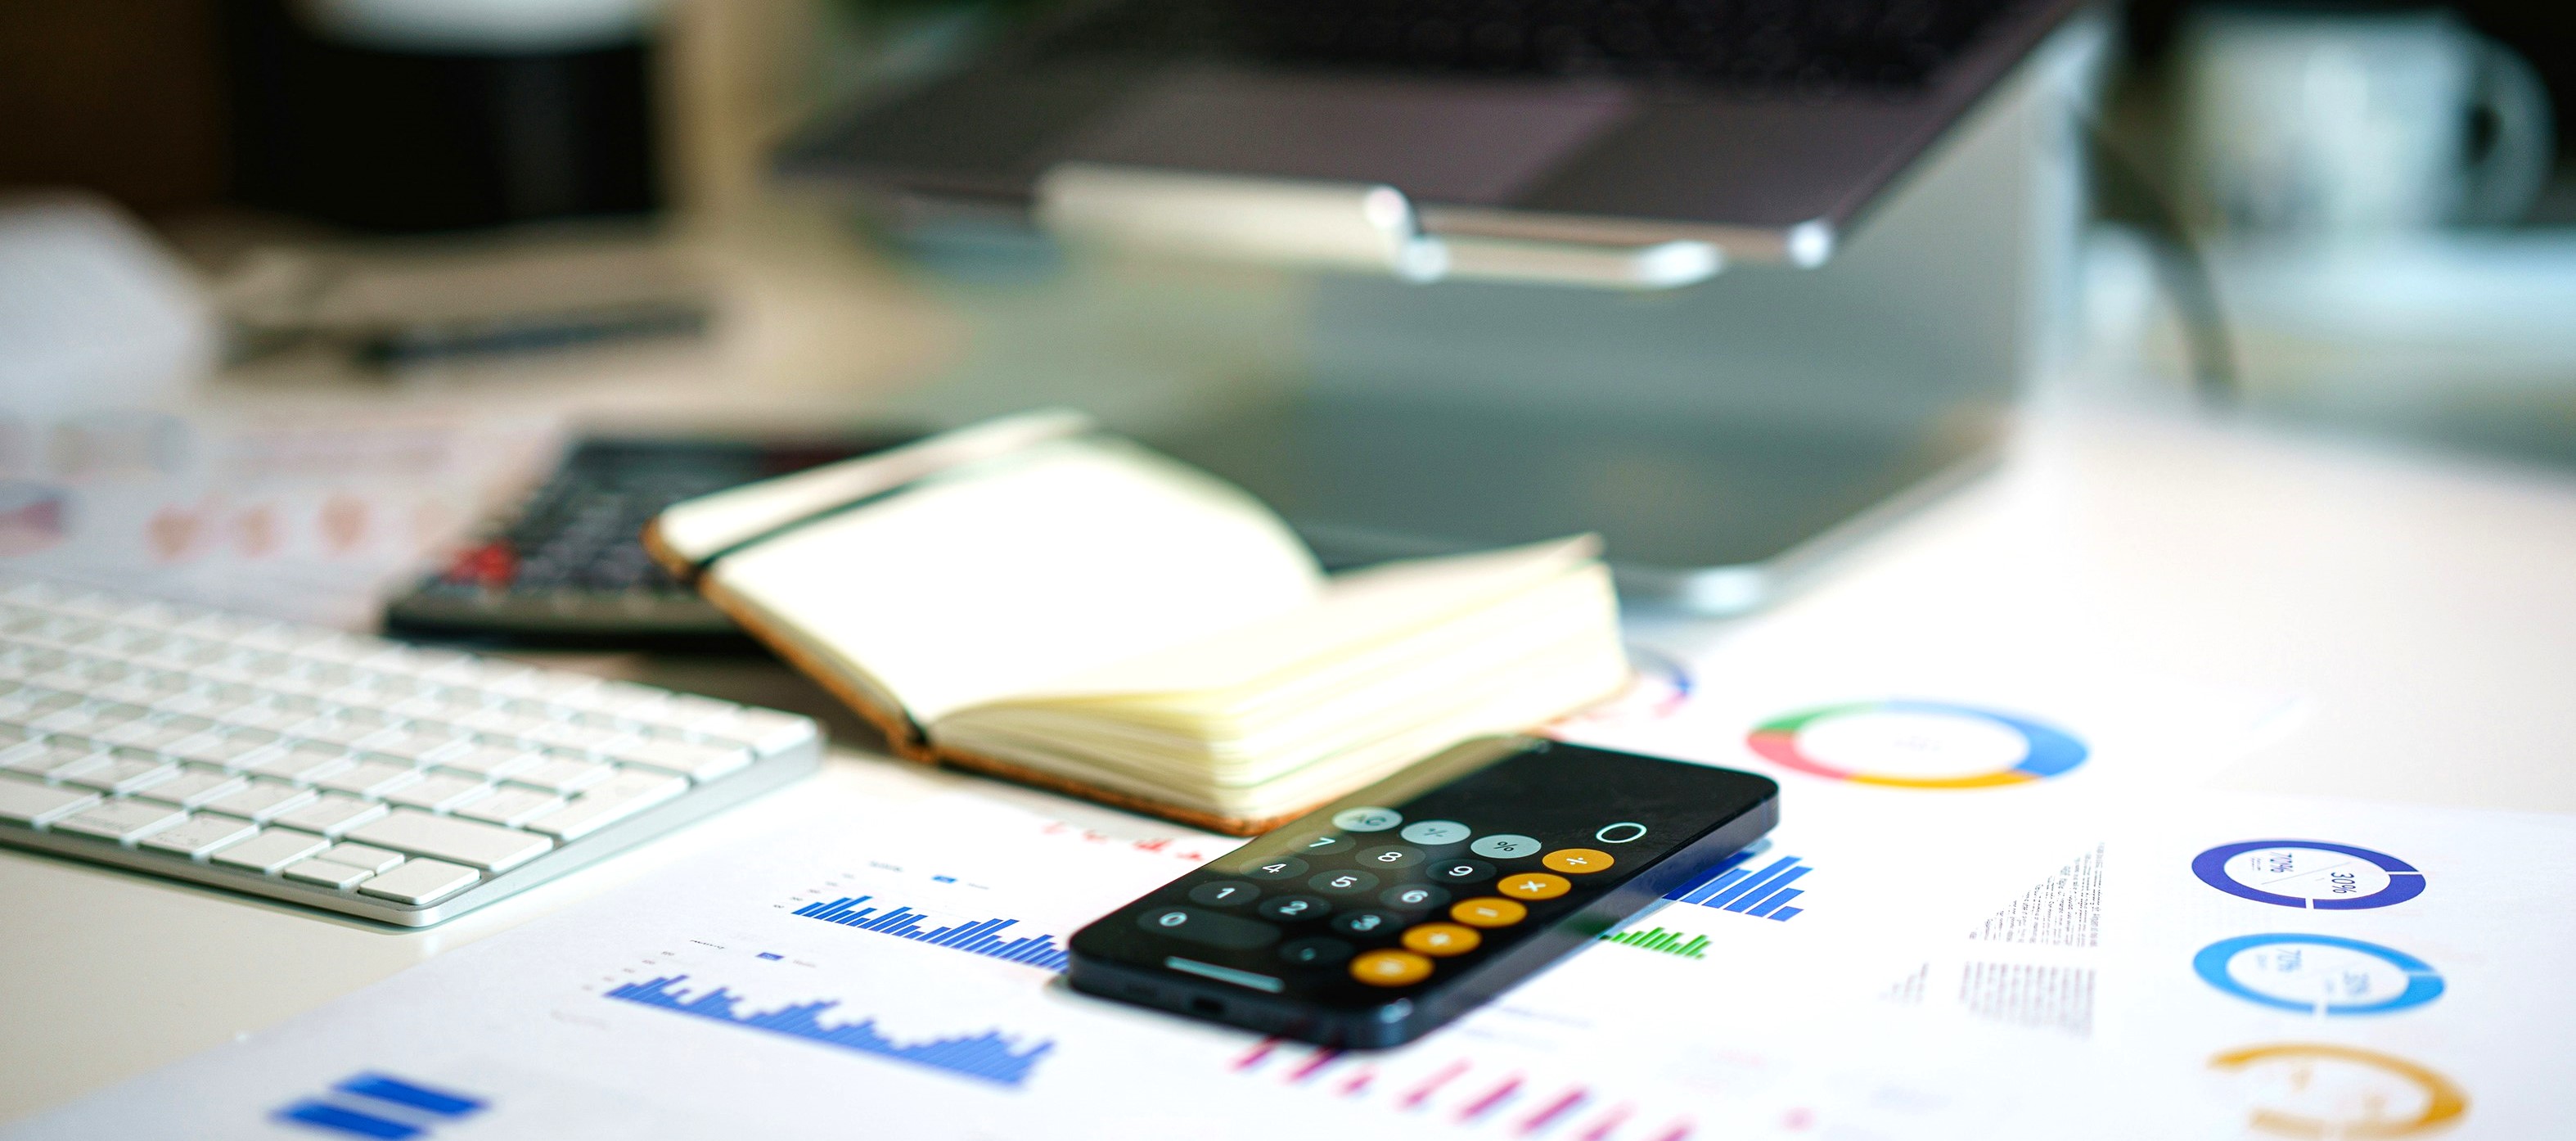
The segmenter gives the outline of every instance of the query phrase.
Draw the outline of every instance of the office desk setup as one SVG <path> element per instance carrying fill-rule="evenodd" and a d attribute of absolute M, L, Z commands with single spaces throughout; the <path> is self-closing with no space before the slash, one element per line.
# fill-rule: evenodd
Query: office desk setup
<path fill-rule="evenodd" d="M 2107 400 L 2050 394 L 2027 416 L 2001 469 L 1869 542 L 1771 615 L 1724 621 L 1638 616 L 1633 636 L 1656 657 L 1692 661 L 1702 687 L 1738 673 L 1729 650 L 1768 624 L 1818 616 L 1916 651 L 1952 639 L 1967 657 L 2015 645 L 2251 692 L 2280 703 L 2259 744 L 2211 779 L 2217 787 L 2402 804 L 2548 813 L 2576 812 L 2576 772 L 2557 760 L 2571 723 L 2562 694 L 2576 621 L 2561 580 L 2576 551 L 2576 488 L 2561 476 L 2307 439 Z M 0 1116 L 35 1114 L 298 1014 L 447 953 L 739 841 L 858 811 L 900 763 L 843 742 L 815 777 L 631 853 L 440 927 L 408 932 L 18 852 L 0 853 L 0 909 L 13 936 L 0 951 L 11 1062 L 0 1070 Z M 1064 801 L 1049 810 L 1084 827 L 1134 835 L 1141 822 Z M 960 795 L 1022 802 L 1049 797 L 976 778 L 935 777 Z M 765 692 L 797 705 L 796 681 L 771 679 Z M 1796 821 L 1807 791 L 1791 782 L 1784 806 Z M 573 664 L 634 671 L 636 662 L 591 658 Z"/>
<path fill-rule="evenodd" d="M 247 199 L 254 212 L 152 234 L 105 203 L 1 204 L 0 297 L 61 316 L 1 325 L 0 842 L 0 1138 L 770 1138 L 1510 1137 L 1554 1140 L 2539 1138 L 2576 1119 L 2576 916 L 2561 880 L 2575 864 L 2576 482 L 2566 469 L 2433 445 L 2391 413 L 2370 437 L 2299 419 L 2375 377 L 2240 376 L 2223 304 L 2247 250 L 2342 286 L 2333 257 L 2433 248 L 2531 206 L 2549 159 L 2542 81 L 2449 13 L 2236 13 L 2185 28 L 2183 87 L 2286 75 L 2291 51 L 2363 43 L 2456 67 L 2459 91 L 2304 83 L 2304 124 L 2244 97 L 2183 106 L 2188 128 L 2421 189 L 2404 210 L 2337 188 L 2332 235 L 2225 179 L 2291 183 L 2213 150 L 2176 200 L 2093 206 L 2089 173 L 2120 174 L 2116 13 L 2072 0 L 1811 5 L 1456 5 L 1446 0 L 1158 0 L 912 8 L 829 50 L 810 2 L 567 5 L 545 18 L 355 0 L 229 7 Z M 2444 362 L 2541 377 L 2559 358 L 2455 349 L 2477 292 L 2446 278 L 2373 310 Z M 2240 309 L 2245 361 L 2307 356 L 2333 329 L 2255 302 Z M 753 97 L 794 59 L 851 80 L 827 113 Z M 2393 93 L 2425 145 L 2392 159 L 2341 114 Z M 463 141 L 413 174 L 377 145 L 445 125 Z M 2447 159 L 2471 103 L 2495 135 L 2476 164 Z M 304 109 L 345 103 L 394 116 L 358 132 Z M 2171 330 L 2195 376 L 2155 378 Z M 2515 398 L 2561 411 L 2557 376 Z"/>

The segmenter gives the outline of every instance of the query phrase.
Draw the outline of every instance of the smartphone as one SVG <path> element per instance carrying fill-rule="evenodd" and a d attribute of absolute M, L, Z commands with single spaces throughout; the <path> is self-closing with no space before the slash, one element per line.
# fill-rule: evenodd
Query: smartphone
<path fill-rule="evenodd" d="M 1085 927 L 1072 939 L 1069 984 L 1079 991 L 1335 1047 L 1378 1048 L 1402 1044 L 1446 1023 L 1578 949 L 1776 826 L 1778 786 L 1756 774 L 1517 735 L 1472 740 L 1275 830 Z"/>

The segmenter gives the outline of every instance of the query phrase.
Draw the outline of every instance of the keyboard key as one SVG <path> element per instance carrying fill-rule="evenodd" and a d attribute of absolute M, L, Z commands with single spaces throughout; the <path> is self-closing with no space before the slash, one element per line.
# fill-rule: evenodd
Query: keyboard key
<path fill-rule="evenodd" d="M 265 780 L 253 780 L 248 788 L 206 803 L 201 807 L 218 812 L 264 822 L 312 802 L 317 798 L 313 792 L 280 782 Z"/>
<path fill-rule="evenodd" d="M 500 779 L 516 772 L 536 767 L 550 759 L 549 755 L 538 749 L 521 745 L 484 742 L 476 742 L 467 751 L 447 756 L 437 762 L 439 767 L 460 770 L 490 779 Z"/>
<path fill-rule="evenodd" d="M 436 902 L 475 884 L 479 878 L 472 868 L 430 859 L 413 859 L 389 872 L 361 883 L 358 890 L 362 893 L 413 905 L 425 905 Z"/>
<path fill-rule="evenodd" d="M 179 767 L 152 757 L 109 756 L 99 765 L 83 767 L 60 778 L 67 783 L 77 784 L 104 792 L 125 794 L 179 775 Z"/>
<path fill-rule="evenodd" d="M 384 804 L 336 792 L 322 794 L 314 801 L 278 814 L 271 819 L 274 823 L 319 833 L 336 838 L 351 828 L 379 819 L 390 811 Z"/>
<path fill-rule="evenodd" d="M 342 792 L 374 799 L 383 797 L 389 792 L 421 780 L 421 774 L 411 767 L 387 761 L 367 760 L 317 778 L 312 782 L 317 788 Z"/>
<path fill-rule="evenodd" d="M 31 827 L 42 827 L 57 819 L 98 803 L 100 798 L 84 789 L 50 786 L 0 775 L 0 819 Z"/>
<path fill-rule="evenodd" d="M 730 714 L 693 724 L 689 728 L 705 737 L 743 743 L 759 756 L 771 756 L 799 746 L 815 738 L 819 734 L 815 723 L 806 717 L 770 710 L 738 705 Z"/>
<path fill-rule="evenodd" d="M 215 768 L 188 765 L 175 777 L 152 785 L 136 794 L 142 798 L 182 807 L 194 808 L 249 787 L 246 779 Z"/>
<path fill-rule="evenodd" d="M 157 714 L 152 720 L 125 723 L 100 735 L 100 739 L 113 746 L 124 746 L 157 751 L 194 737 L 212 728 L 212 723 L 200 718 Z"/>
<path fill-rule="evenodd" d="M 38 720 L 33 726 L 49 732 L 60 732 L 88 736 L 95 736 L 146 716 L 150 711 L 141 706 L 107 703 L 92 703 L 73 709 L 61 711 Z"/>
<path fill-rule="evenodd" d="M 232 771 L 240 771 L 267 758 L 270 754 L 282 751 L 280 740 L 276 735 L 254 730 L 231 731 L 215 730 L 174 743 L 163 750 L 165 754 L 182 759 L 220 766 Z"/>
<path fill-rule="evenodd" d="M 340 843 L 325 851 L 319 858 L 363 869 L 371 873 L 382 873 L 402 862 L 405 857 L 397 852 L 356 843 Z"/>
<path fill-rule="evenodd" d="M 366 869 L 346 865 L 318 858 L 310 858 L 288 865 L 280 872 L 286 879 L 338 889 L 347 889 L 375 874 Z"/>
<path fill-rule="evenodd" d="M 491 794 L 492 786 L 470 775 L 453 773 L 437 773 L 384 795 L 388 803 L 436 812 L 446 812 Z"/>
<path fill-rule="evenodd" d="M 309 744 L 301 744 L 260 758 L 244 766 L 244 771 L 297 784 L 311 784 L 322 778 L 353 767 L 354 763 L 344 752 L 334 747 Z"/>
<path fill-rule="evenodd" d="M 282 699 L 275 703 L 246 703 L 205 711 L 202 715 L 238 727 L 278 732 L 311 719 L 316 710 L 309 706 L 290 704 Z"/>
<path fill-rule="evenodd" d="M 233 817 L 201 812 L 183 823 L 151 834 L 140 842 L 140 847 L 199 860 L 227 845 L 251 837 L 259 830 L 249 821 Z"/>
<path fill-rule="evenodd" d="M 500 709 L 486 708 L 468 711 L 453 717 L 453 723 L 487 736 L 500 739 L 525 739 L 532 732 L 543 730 L 554 723 L 549 719 Z"/>
<path fill-rule="evenodd" d="M 89 742 L 83 741 L 76 745 L 49 740 L 35 750 L 22 753 L 3 766 L 9 771 L 48 780 L 64 779 L 73 772 L 102 765 L 106 761 Z"/>
<path fill-rule="evenodd" d="M 261 832 L 254 837 L 215 852 L 211 858 L 213 863 L 269 874 L 316 854 L 330 845 L 325 838 L 309 833 L 285 829 L 272 828 Z"/>
<path fill-rule="evenodd" d="M 546 837 L 470 820 L 439 816 L 412 809 L 398 809 L 385 818 L 350 830 L 348 838 L 367 844 L 458 863 L 498 874 L 550 850 L 552 842 Z"/>
<path fill-rule="evenodd" d="M 714 780 L 749 766 L 754 760 L 751 750 L 740 745 L 695 743 L 668 738 L 648 738 L 616 744 L 611 753 L 617 761 L 678 773 L 698 781 Z"/>
<path fill-rule="evenodd" d="M 508 776 L 511 782 L 545 789 L 557 793 L 571 793 L 607 780 L 618 771 L 612 765 L 563 757 L 551 757 L 536 764 L 521 769 Z"/>
<path fill-rule="evenodd" d="M 355 748 L 371 738 L 390 735 L 394 722 L 380 716 L 362 717 L 323 717 L 302 722 L 285 731 L 288 735 L 347 748 Z"/>
<path fill-rule="evenodd" d="M 185 822 L 187 813 L 169 806 L 140 801 L 123 800 L 103 803 L 53 821 L 50 826 L 51 831 L 77 833 L 130 844 L 147 834 Z"/>
<path fill-rule="evenodd" d="M 0 706 L 10 721 L 25 724 L 33 724 L 62 709 L 77 707 L 83 700 L 79 695 L 29 686 L 9 695 L 9 700 Z"/>
<path fill-rule="evenodd" d="M 454 810 L 453 815 L 511 827 L 521 827 L 528 821 L 563 806 L 565 802 L 554 794 L 538 789 L 518 787 L 504 787 L 492 795 L 474 801 Z"/>
<path fill-rule="evenodd" d="M 563 809 L 531 819 L 524 827 L 568 841 L 574 840 L 683 794 L 689 786 L 685 778 L 646 771 L 625 772 L 599 785 Z"/>
<path fill-rule="evenodd" d="M 449 758 L 462 755 L 476 748 L 473 740 L 444 732 L 442 727 L 428 730 L 416 724 L 410 727 L 379 738 L 369 745 L 370 751 L 398 758 L 417 766 L 447 763 Z"/>

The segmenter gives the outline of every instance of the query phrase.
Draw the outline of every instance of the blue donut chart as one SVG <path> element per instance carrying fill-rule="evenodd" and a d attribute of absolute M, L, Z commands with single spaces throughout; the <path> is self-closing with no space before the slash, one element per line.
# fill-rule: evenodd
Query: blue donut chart
<path fill-rule="evenodd" d="M 2392 906 L 2421 896 L 2427 881 L 2421 870 L 2396 858 L 2368 848 L 2313 840 L 2271 839 L 2234 843 L 2208 849 L 2194 858 L 2191 870 L 2208 886 L 2249 900 L 2288 907 L 2327 910 L 2356 910 Z M 2344 899 L 2313 899 L 2268 892 L 2241 883 L 2226 874 L 2226 862 L 2243 853 L 2272 848 L 2294 848 L 2333 852 L 2366 860 L 2389 874 L 2388 886 L 2370 895 Z"/>
<path fill-rule="evenodd" d="M 2193 969 L 2204 981 L 2227 994 L 2257 1004 L 2298 1013 L 2340 1016 L 2390 1013 L 2432 1002 L 2445 991 L 2445 982 L 2430 964 L 2410 954 L 2376 944 L 2335 936 L 2289 933 L 2270 933 L 2233 937 L 2210 944 L 2194 956 Z M 2384 960 L 2408 974 L 2408 984 L 2400 993 L 2378 1002 L 2344 1005 L 2308 1003 L 2258 992 L 2234 978 L 2227 969 L 2231 959 L 2246 950 L 2285 943 L 2346 949 Z"/>

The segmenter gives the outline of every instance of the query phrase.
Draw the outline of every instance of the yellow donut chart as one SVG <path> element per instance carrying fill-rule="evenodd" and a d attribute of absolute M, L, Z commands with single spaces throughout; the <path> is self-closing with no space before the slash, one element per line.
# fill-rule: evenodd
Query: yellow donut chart
<path fill-rule="evenodd" d="M 2286 1043 L 2248 1047 L 2215 1055 L 2209 1063 L 2214 1070 L 2243 1071 L 2270 1064 L 2296 1068 L 2293 1084 L 2305 1088 L 2317 1062 L 2341 1063 L 2373 1071 L 2417 1090 L 2424 1104 L 2408 1116 L 2382 1116 L 2377 1098 L 2365 1099 L 2369 1109 L 2338 1120 L 2261 1107 L 2253 1109 L 2249 1125 L 2260 1131 L 2294 1138 L 2365 1139 L 2415 1137 L 2444 1129 L 2465 1114 L 2469 1102 L 2464 1090 L 2442 1074 L 2410 1061 L 2374 1051 L 2330 1044 Z"/>

